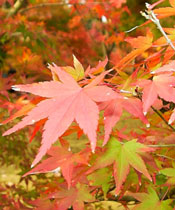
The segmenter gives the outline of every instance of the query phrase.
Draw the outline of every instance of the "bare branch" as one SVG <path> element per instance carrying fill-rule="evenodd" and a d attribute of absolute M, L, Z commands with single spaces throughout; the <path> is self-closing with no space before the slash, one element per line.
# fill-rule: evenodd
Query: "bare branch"
<path fill-rule="evenodd" d="M 175 47 L 172 42 L 168 37 L 164 30 L 163 29 L 158 18 L 157 19 L 156 15 L 152 9 L 151 11 L 151 5 L 147 3 L 145 3 L 148 10 L 145 10 L 145 12 L 141 12 L 141 15 L 145 17 L 146 19 L 150 20 L 154 23 L 155 23 L 157 27 L 165 38 L 167 42 L 175 52 Z"/>

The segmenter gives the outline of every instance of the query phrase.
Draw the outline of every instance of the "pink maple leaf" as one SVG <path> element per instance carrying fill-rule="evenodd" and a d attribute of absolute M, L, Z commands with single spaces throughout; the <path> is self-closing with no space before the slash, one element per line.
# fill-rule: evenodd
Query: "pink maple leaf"
<path fill-rule="evenodd" d="M 94 153 L 96 145 L 96 133 L 98 122 L 99 114 L 99 110 L 96 102 L 108 101 L 120 96 L 110 88 L 103 85 L 98 85 L 101 81 L 107 72 L 104 72 L 98 76 L 90 83 L 83 88 L 79 86 L 72 76 L 65 72 L 62 68 L 57 66 L 54 63 L 53 66 L 49 65 L 50 70 L 59 77 L 60 81 L 56 81 L 42 82 L 24 85 L 17 85 L 13 86 L 13 90 L 27 92 L 44 97 L 46 97 L 46 99 L 37 104 L 37 106 L 30 111 L 27 116 L 22 119 L 23 120 L 2 135 L 8 135 L 28 125 L 31 125 L 40 120 L 47 118 L 42 136 L 42 144 L 36 157 L 32 165 L 33 166 L 38 163 L 41 159 L 46 153 L 53 143 L 65 132 L 74 120 L 78 123 L 80 127 L 83 131 L 88 137 L 91 144 L 91 148 Z"/>

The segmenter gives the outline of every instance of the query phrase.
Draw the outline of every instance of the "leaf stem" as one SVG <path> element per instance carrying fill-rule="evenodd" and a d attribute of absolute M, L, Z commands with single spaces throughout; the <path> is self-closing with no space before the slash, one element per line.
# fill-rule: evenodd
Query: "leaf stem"
<path fill-rule="evenodd" d="M 161 115 L 159 111 L 152 106 L 151 105 L 152 110 L 165 122 L 167 126 L 169 126 L 175 133 L 175 128 L 167 122 L 165 118 Z"/>
<path fill-rule="evenodd" d="M 159 111 L 152 106 L 151 105 L 151 109 L 161 118 L 170 129 L 174 132 L 175 132 L 175 128 L 166 121 L 166 120 Z M 137 95 L 137 96 L 141 101 L 142 99 L 142 93 L 138 91 L 136 91 Z"/>

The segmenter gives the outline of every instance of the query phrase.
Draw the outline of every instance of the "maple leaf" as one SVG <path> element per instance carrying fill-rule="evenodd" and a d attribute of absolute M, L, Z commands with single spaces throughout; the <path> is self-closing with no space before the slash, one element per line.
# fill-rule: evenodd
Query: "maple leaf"
<path fill-rule="evenodd" d="M 63 67 L 65 71 L 71 75 L 72 75 L 73 78 L 77 81 L 78 81 L 84 78 L 85 74 L 84 73 L 84 69 L 82 65 L 74 55 L 73 54 L 74 68 L 69 66 L 65 67 Z"/>
<path fill-rule="evenodd" d="M 94 186 L 98 186 L 102 187 L 102 189 L 104 193 L 104 197 L 106 197 L 106 195 L 110 187 L 110 183 L 112 174 L 111 170 L 110 170 L 107 168 L 103 168 L 101 169 L 100 169 L 96 171 L 88 176 L 88 180 L 89 180 L 91 185 Z"/>
<path fill-rule="evenodd" d="M 11 89 L 11 85 L 13 84 L 13 75 L 12 75 L 8 77 L 4 77 L 3 73 L 1 71 L 0 73 L 0 95 L 3 95 L 7 97 L 8 99 L 8 91 L 7 90 Z"/>
<path fill-rule="evenodd" d="M 94 153 L 96 145 L 96 131 L 98 123 L 99 114 L 99 110 L 96 102 L 100 102 L 109 100 L 118 97 L 117 93 L 116 93 L 110 88 L 102 85 L 97 86 L 102 80 L 107 71 L 102 73 L 98 76 L 89 84 L 82 88 L 78 84 L 73 78 L 72 76 L 65 72 L 62 68 L 57 66 L 54 63 L 53 66 L 49 65 L 49 68 L 59 77 L 60 81 L 41 82 L 25 85 L 17 85 L 13 86 L 13 90 L 27 92 L 47 98 L 36 105 L 36 107 L 31 110 L 26 117 L 23 118 L 21 122 L 20 122 L 12 128 L 5 132 L 3 135 L 8 135 L 28 125 L 31 125 L 40 120 L 46 118 L 48 118 L 44 126 L 44 131 L 42 137 L 42 144 L 36 157 L 32 165 L 37 164 L 46 153 L 53 143 L 64 133 L 74 120 L 78 123 L 80 127 L 88 137 L 90 141 L 92 150 Z"/>
<path fill-rule="evenodd" d="M 109 138 L 110 132 L 111 134 L 112 129 L 119 120 L 122 114 L 123 110 L 124 109 L 134 116 L 139 117 L 148 127 L 149 123 L 148 121 L 143 114 L 142 103 L 139 99 L 131 98 L 125 99 L 121 99 L 117 98 L 106 102 L 104 102 L 99 105 L 100 109 L 104 109 L 104 116 L 105 132 L 105 136 L 103 144 L 104 145 L 106 144 Z"/>
<path fill-rule="evenodd" d="M 14 0 L 4 0 L 0 0 L 0 5 L 4 4 L 5 2 L 6 4 L 6 1 L 12 6 L 14 4 Z"/>
<path fill-rule="evenodd" d="M 132 209 L 135 210 L 146 210 L 150 208 L 150 206 L 152 210 L 158 210 L 156 209 L 165 210 L 172 210 L 172 206 L 171 208 L 170 203 L 173 201 L 169 199 L 164 201 L 160 201 L 160 200 L 156 192 L 150 186 L 148 189 L 148 193 L 132 193 L 130 192 L 127 194 L 133 197 L 141 202 L 142 203 L 137 205 Z"/>
<path fill-rule="evenodd" d="M 43 120 L 38 121 L 35 125 L 34 129 L 29 140 L 30 144 L 31 143 L 37 133 L 40 129 L 42 125 L 46 122 L 46 119 L 41 119 Z"/>
<path fill-rule="evenodd" d="M 26 176 L 30 174 L 44 173 L 53 172 L 61 171 L 68 185 L 68 189 L 71 187 L 72 175 L 75 167 L 77 163 L 88 165 L 88 159 L 90 154 L 91 153 L 86 151 L 86 154 L 82 153 L 83 152 L 73 154 L 68 148 L 67 145 L 63 147 L 52 147 L 47 153 L 50 157 L 45 160 L 43 160 L 41 164 L 37 165 L 35 168 L 23 175 L 24 176 Z"/>
<path fill-rule="evenodd" d="M 170 118 L 168 122 L 169 124 L 173 124 L 172 123 L 175 119 L 175 109 L 174 109 L 172 114 L 171 114 Z"/>
<path fill-rule="evenodd" d="M 122 59 L 120 61 L 116 66 L 116 68 L 123 68 L 125 66 L 139 55 L 141 54 L 152 46 L 153 35 L 152 34 L 150 31 L 148 31 L 146 37 L 142 36 L 140 36 L 136 38 L 127 38 L 126 41 L 130 43 L 134 48 L 137 48 L 128 54 Z"/>
<path fill-rule="evenodd" d="M 71 206 L 73 206 L 73 209 L 76 210 L 83 210 L 85 209 L 84 202 L 91 202 L 95 201 L 94 197 L 91 195 L 89 191 L 90 191 L 89 187 L 87 185 L 78 183 L 75 187 L 70 187 L 72 188 L 68 189 L 63 188 L 59 191 L 50 195 L 49 197 L 51 198 L 55 198 L 57 202 L 57 210 L 66 210 Z"/>
<path fill-rule="evenodd" d="M 168 74 L 163 74 L 156 76 L 153 77 L 153 80 L 142 80 L 138 81 L 138 85 L 142 87 L 143 87 L 143 94 L 142 98 L 143 104 L 143 111 L 146 116 L 146 114 L 151 105 L 153 105 L 156 100 L 158 96 L 162 98 L 167 101 L 171 102 L 175 102 L 175 88 L 174 90 L 175 83 L 175 79 L 172 75 L 172 73 L 166 73 Z"/>
<path fill-rule="evenodd" d="M 151 180 L 151 176 L 149 174 L 147 170 L 144 162 L 140 156 L 140 154 L 144 154 L 144 152 L 150 152 L 154 150 L 140 143 L 138 143 L 136 139 L 134 139 L 130 141 L 123 144 L 123 145 L 113 137 L 108 142 L 106 146 L 106 151 L 100 155 L 99 156 L 94 164 L 94 166 L 86 173 L 90 173 L 95 170 L 101 168 L 108 166 L 112 164 L 113 164 L 114 176 L 116 184 L 116 194 L 119 194 L 118 193 L 121 188 L 123 183 L 126 179 L 127 175 L 129 172 L 130 166 L 131 166 L 138 171 L 143 174 L 150 180 Z"/>
<path fill-rule="evenodd" d="M 159 8 L 154 10 L 154 12 L 156 15 L 156 16 L 158 19 L 167 17 L 172 16 L 174 16 L 175 14 L 175 8 L 173 7 L 162 7 L 164 8 Z"/>
<path fill-rule="evenodd" d="M 163 66 L 159 68 L 154 71 L 150 72 L 153 74 L 166 73 L 171 72 L 175 72 L 175 61 L 170 62 L 169 64 L 163 65 Z"/>
<path fill-rule="evenodd" d="M 171 178 L 168 178 L 167 182 L 166 180 L 166 185 L 174 185 L 175 183 L 175 168 L 167 168 L 160 170 L 160 173 L 169 177 Z"/>
<path fill-rule="evenodd" d="M 120 8 L 124 2 L 125 4 L 126 2 L 126 0 L 110 0 L 110 4 L 111 3 L 115 6 L 117 7 L 115 8 Z"/>
<path fill-rule="evenodd" d="M 36 104 L 42 100 L 41 98 L 37 98 L 29 102 L 28 101 L 27 99 L 26 101 L 22 99 L 24 98 L 22 97 L 17 100 L 15 105 L 13 105 L 16 109 L 16 106 L 19 110 L 13 114 L 7 119 L 2 122 L 1 123 L 1 124 L 5 124 L 19 117 L 26 115 L 31 109 L 35 107 L 35 103 Z M 18 105 L 19 103 L 21 107 L 21 103 L 22 105 L 25 104 L 27 105 L 22 106 L 20 110 L 17 106 L 20 106 Z"/>
<path fill-rule="evenodd" d="M 33 209 L 38 210 L 56 210 L 58 209 L 57 206 L 56 202 L 52 202 L 48 199 L 44 198 L 40 199 L 42 198 L 39 198 L 35 200 L 30 202 L 30 204 L 35 206 L 35 208 Z"/>
<path fill-rule="evenodd" d="M 86 68 L 85 75 L 88 76 L 93 77 L 94 75 L 102 72 L 105 70 L 105 66 L 106 66 L 108 62 L 108 58 L 106 56 L 105 60 L 101 61 L 99 61 L 98 65 L 94 68 L 90 68 L 90 66 L 87 70 Z"/>

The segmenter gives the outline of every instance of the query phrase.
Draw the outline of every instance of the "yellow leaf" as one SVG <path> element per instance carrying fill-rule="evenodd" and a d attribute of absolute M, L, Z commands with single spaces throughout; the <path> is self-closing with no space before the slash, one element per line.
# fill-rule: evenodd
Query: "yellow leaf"
<path fill-rule="evenodd" d="M 76 81 L 78 81 L 84 78 L 84 69 L 82 65 L 74 55 L 73 56 L 74 68 L 69 66 L 65 67 L 63 67 L 65 71 L 71 75 Z"/>
<path fill-rule="evenodd" d="M 84 69 L 82 65 L 74 55 L 73 56 L 74 67 L 76 72 L 77 77 L 77 81 L 83 78 L 84 78 Z"/>

